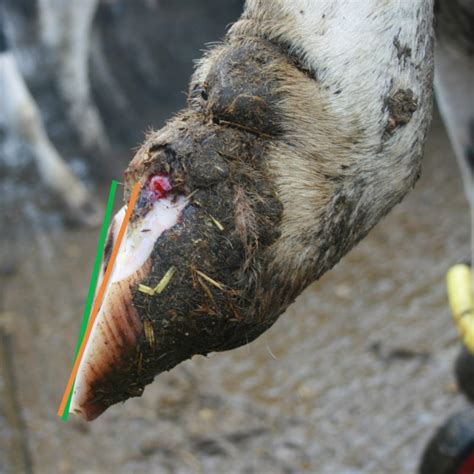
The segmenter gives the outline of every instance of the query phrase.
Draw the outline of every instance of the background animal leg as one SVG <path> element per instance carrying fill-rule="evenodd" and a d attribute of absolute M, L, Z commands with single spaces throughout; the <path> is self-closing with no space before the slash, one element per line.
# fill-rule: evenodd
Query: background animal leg
<path fill-rule="evenodd" d="M 474 77 L 474 58 L 471 53 L 474 45 L 474 35 L 471 28 L 474 17 L 474 3 L 469 1 L 461 0 L 450 2 L 439 0 L 437 7 L 437 46 L 435 50 L 435 63 L 436 67 L 435 86 L 437 102 L 462 173 L 464 188 L 471 207 L 471 252 L 474 257 L 474 95 L 473 91 Z"/>
<path fill-rule="evenodd" d="M 4 118 L 7 127 L 33 150 L 39 174 L 44 183 L 59 197 L 69 212 L 69 216 L 72 221 L 87 225 L 97 225 L 99 218 L 98 207 L 85 187 L 69 168 L 47 136 L 39 111 L 18 69 L 15 59 L 11 53 L 7 52 L 0 55 L 1 85 L 2 93 L 0 109 L 4 111 Z"/>
<path fill-rule="evenodd" d="M 98 0 L 70 0 L 66 2 L 62 0 L 39 0 L 39 15 L 41 30 L 41 40 L 51 52 L 57 63 L 58 72 L 57 81 L 60 92 L 67 104 L 67 110 L 71 123 L 75 127 L 83 147 L 94 152 L 105 153 L 110 149 L 110 145 L 101 116 L 91 96 L 88 61 L 92 25 L 98 5 Z"/>

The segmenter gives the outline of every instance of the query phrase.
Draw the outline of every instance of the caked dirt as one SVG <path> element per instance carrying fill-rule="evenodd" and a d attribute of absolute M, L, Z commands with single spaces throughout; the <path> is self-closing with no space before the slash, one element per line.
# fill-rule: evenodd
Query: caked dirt
<path fill-rule="evenodd" d="M 408 198 L 332 271 L 306 291 L 268 333 L 252 343 L 232 352 L 195 358 L 162 375 L 146 388 L 144 396 L 113 407 L 91 425 L 73 418 L 65 425 L 55 415 L 70 371 L 98 237 L 98 230 L 65 230 L 56 219 L 38 208 L 39 199 L 14 197 L 15 185 L 3 183 L 2 234 L 0 257 L 0 472 L 59 473 L 302 473 L 341 474 L 414 472 L 427 439 L 449 414 L 466 406 L 455 385 L 452 368 L 459 346 L 447 306 L 443 276 L 451 264 L 468 257 L 468 213 L 455 160 L 439 119 L 435 121 L 427 148 L 422 179 Z"/>

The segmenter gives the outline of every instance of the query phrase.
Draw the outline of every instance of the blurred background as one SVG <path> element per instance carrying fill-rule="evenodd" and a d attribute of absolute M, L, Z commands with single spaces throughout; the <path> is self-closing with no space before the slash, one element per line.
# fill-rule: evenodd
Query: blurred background
<path fill-rule="evenodd" d="M 229 353 L 196 358 L 157 378 L 142 397 L 113 408 L 91 425 L 74 418 L 64 425 L 55 415 L 72 365 L 109 182 L 120 178 L 147 130 L 161 127 L 166 119 L 186 104 L 187 81 L 206 44 L 221 39 L 228 25 L 241 14 L 243 0 L 68 0 L 2 0 L 0 14 L 6 40 L 0 54 L 0 91 L 4 106 L 0 110 L 0 473 L 328 473 L 414 473 L 426 441 L 446 416 L 464 406 L 451 371 L 459 345 L 446 302 L 444 276 L 450 265 L 469 255 L 468 212 L 456 163 L 443 126 L 436 113 L 426 152 L 423 177 L 410 196 L 331 272 L 304 293 L 268 334 L 244 348 Z M 64 177 L 59 186 L 48 179 L 52 169 Z M 14 112 L 20 102 L 25 113 Z"/>

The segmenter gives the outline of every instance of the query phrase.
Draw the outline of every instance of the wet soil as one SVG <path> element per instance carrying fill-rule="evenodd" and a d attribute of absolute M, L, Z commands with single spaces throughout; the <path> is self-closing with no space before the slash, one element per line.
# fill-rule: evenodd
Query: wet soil
<path fill-rule="evenodd" d="M 146 389 L 144 396 L 113 407 L 92 425 L 73 418 L 65 425 L 55 415 L 70 371 L 98 237 L 98 230 L 65 230 L 56 219 L 37 210 L 34 202 L 21 199 L 3 200 L 2 210 L 2 240 L 0 248 L 0 472 L 63 473 L 319 473 L 414 473 L 425 444 L 442 420 L 466 404 L 456 389 L 452 366 L 460 346 L 446 304 L 444 274 L 451 264 L 468 256 L 468 213 L 456 164 L 442 126 L 436 118 L 426 152 L 423 177 L 412 194 L 330 273 L 306 291 L 266 335 L 239 350 L 205 357 L 198 356 L 159 378 Z"/>

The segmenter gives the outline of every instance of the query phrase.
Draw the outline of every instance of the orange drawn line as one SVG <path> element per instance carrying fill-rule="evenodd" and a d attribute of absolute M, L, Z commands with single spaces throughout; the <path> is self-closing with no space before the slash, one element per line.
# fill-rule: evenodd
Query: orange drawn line
<path fill-rule="evenodd" d="M 62 416 L 68 401 L 69 396 L 73 385 L 89 338 L 103 299 L 107 285 L 112 273 L 118 253 L 134 208 L 139 196 L 141 184 L 137 183 L 133 189 L 130 200 L 128 204 L 127 211 L 117 237 L 117 240 L 110 258 L 109 263 L 94 304 L 86 331 L 74 365 L 65 390 L 58 412 L 58 416 Z"/>

